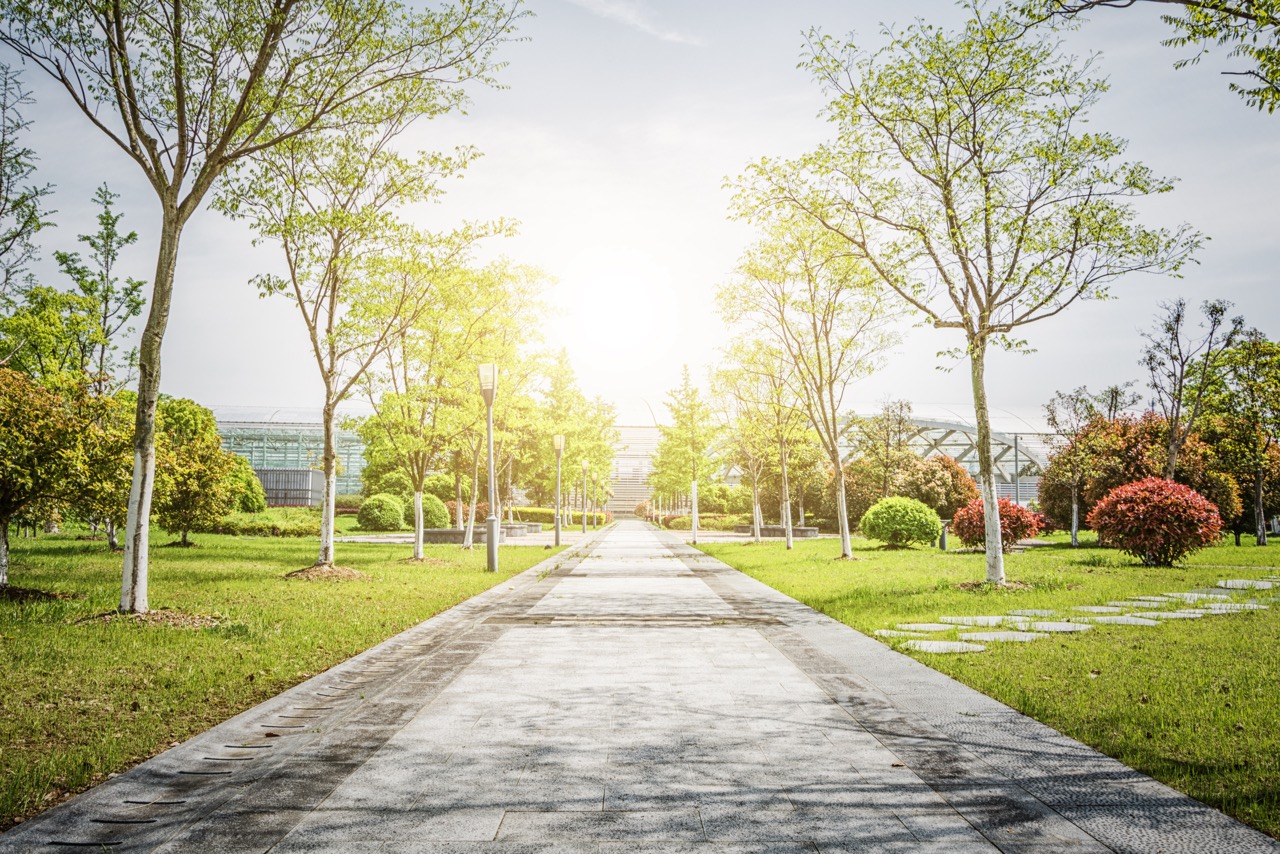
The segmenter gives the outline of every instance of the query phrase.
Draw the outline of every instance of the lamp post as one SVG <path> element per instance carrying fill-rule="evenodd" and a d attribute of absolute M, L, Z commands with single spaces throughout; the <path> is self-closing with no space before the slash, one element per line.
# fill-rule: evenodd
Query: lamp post
<path fill-rule="evenodd" d="M 586 515 L 587 497 L 587 479 L 589 468 L 589 462 L 585 457 L 582 461 L 582 476 L 583 474 L 581 502 L 582 510 L 582 530 L 583 534 L 587 534 L 587 519 Z"/>
<path fill-rule="evenodd" d="M 554 515 L 555 546 L 559 547 L 561 543 L 561 462 L 565 441 L 565 436 L 556 433 L 553 437 L 553 446 L 556 458 L 555 510 Z"/>
<path fill-rule="evenodd" d="M 486 520 L 487 558 L 487 571 L 496 572 L 498 568 L 498 520 L 494 513 L 495 509 L 495 488 L 493 426 L 493 403 L 496 395 L 497 377 L 497 364 L 480 364 L 478 370 L 482 396 L 486 404 L 487 416 L 488 480 L 488 514 Z"/>

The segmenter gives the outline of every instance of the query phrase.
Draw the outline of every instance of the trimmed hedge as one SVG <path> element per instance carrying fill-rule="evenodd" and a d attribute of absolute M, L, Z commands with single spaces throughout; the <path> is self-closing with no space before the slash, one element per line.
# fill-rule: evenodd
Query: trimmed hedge
<path fill-rule="evenodd" d="M 363 502 L 358 513 L 358 523 L 362 529 L 370 531 L 395 531 L 401 529 L 404 515 L 404 505 L 397 496 L 386 493 L 380 493 L 369 497 Z"/>
<path fill-rule="evenodd" d="M 319 514 L 309 508 L 275 508 L 261 513 L 235 513 L 223 518 L 206 530 L 202 529 L 199 533 L 212 533 L 236 536 L 275 537 L 318 537 L 320 532 Z"/>
<path fill-rule="evenodd" d="M 358 511 L 363 501 L 362 497 L 358 494 L 339 494 L 335 496 L 335 511 L 347 510 L 352 511 Z"/>
<path fill-rule="evenodd" d="M 1009 499 L 999 498 L 998 504 L 1003 552 L 1009 552 L 1019 539 L 1034 537 L 1039 533 L 1039 525 L 1035 514 Z M 979 499 L 970 503 L 956 512 L 952 525 L 952 530 L 964 545 L 972 547 L 985 545 L 985 527 L 983 500 Z"/>
<path fill-rule="evenodd" d="M 900 496 L 882 498 L 869 508 L 860 520 L 859 529 L 864 536 L 881 541 L 891 546 L 904 547 L 915 543 L 930 544 L 941 535 L 942 528 L 939 516 L 933 509 L 917 499 Z"/>
<path fill-rule="evenodd" d="M 1173 481 L 1152 477 L 1114 488 L 1089 513 L 1087 523 L 1098 535 L 1102 544 L 1113 546 L 1151 566 L 1169 566 L 1191 553 L 1214 543 L 1222 535 L 1223 525 L 1217 506 L 1191 488 Z"/>
<path fill-rule="evenodd" d="M 734 514 L 707 514 L 699 513 L 699 530 L 733 532 L 737 524 L 749 524 L 750 518 Z M 692 517 L 688 515 L 672 515 L 664 517 L 663 522 L 665 527 L 675 530 L 692 530 Z"/>

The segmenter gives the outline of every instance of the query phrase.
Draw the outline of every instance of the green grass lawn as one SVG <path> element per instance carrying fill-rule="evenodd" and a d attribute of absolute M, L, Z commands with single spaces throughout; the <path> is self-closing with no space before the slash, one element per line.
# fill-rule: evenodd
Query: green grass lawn
<path fill-rule="evenodd" d="M 530 567 L 555 552 L 541 548 L 503 546 L 498 574 L 485 573 L 485 551 L 446 546 L 427 547 L 428 562 L 409 563 L 410 546 L 338 544 L 338 563 L 366 573 L 372 580 L 344 582 L 285 580 L 283 574 L 313 563 L 317 544 L 311 539 L 238 538 L 199 534 L 194 548 L 153 547 L 151 560 L 150 607 L 218 617 L 220 626 L 201 629 L 78 620 L 115 609 L 119 598 L 121 559 L 100 541 L 85 541 L 69 535 L 14 540 L 10 584 L 75 597 L 22 603 L 0 599 L 0 747 L 0 830 L 48 807 L 319 672 Z"/>
<path fill-rule="evenodd" d="M 922 662 L 1271 835 L 1280 835 L 1280 602 L 1268 610 L 1166 622 L 1156 627 L 1097 626 L 1085 633 L 1053 636 L 1029 643 L 987 644 L 987 652 L 960 656 L 906 652 Z M 952 615 L 1004 614 L 1013 609 L 1052 609 L 1064 612 L 1074 606 L 1214 586 L 1219 579 L 1280 574 L 1280 546 L 1222 545 L 1197 553 L 1176 568 L 1144 568 L 1129 558 L 1090 542 L 1075 550 L 1057 534 L 1053 544 L 1006 556 L 1007 578 L 1030 585 L 1029 589 L 962 588 L 960 584 L 985 578 L 984 555 L 920 548 L 888 552 L 872 541 L 854 540 L 855 562 L 838 561 L 838 540 L 798 541 L 790 554 L 781 543 L 699 545 L 703 551 L 844 623 L 865 632 Z M 883 639 L 901 649 L 900 639 Z M 936 636 L 953 640 L 955 631 Z"/>

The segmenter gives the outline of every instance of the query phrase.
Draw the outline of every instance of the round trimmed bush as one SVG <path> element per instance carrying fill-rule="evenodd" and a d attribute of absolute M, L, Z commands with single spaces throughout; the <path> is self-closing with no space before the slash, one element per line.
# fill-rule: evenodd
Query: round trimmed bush
<path fill-rule="evenodd" d="M 451 527 L 449 512 L 443 501 L 433 494 L 424 492 L 422 497 L 423 519 L 424 529 L 443 528 Z M 404 514 L 405 524 L 411 528 L 414 524 L 414 510 L 412 500 L 405 505 Z"/>
<path fill-rule="evenodd" d="M 361 504 L 358 514 L 358 523 L 361 528 L 372 531 L 393 531 L 401 529 L 405 506 L 397 496 L 385 493 L 380 493 L 369 497 Z"/>
<path fill-rule="evenodd" d="M 940 536 L 942 528 L 938 514 L 922 502 L 912 498 L 897 496 L 880 499 L 866 511 L 859 522 L 859 529 L 866 536 L 896 547 L 904 547 L 916 543 L 930 544 Z"/>
<path fill-rule="evenodd" d="M 1212 544 L 1221 536 L 1223 524 L 1217 507 L 1198 492 L 1173 481 L 1153 477 L 1116 487 L 1097 503 L 1087 518 L 1088 526 L 1098 533 L 1101 542 L 1136 557 L 1148 566 L 1169 566 L 1189 554 Z"/>
<path fill-rule="evenodd" d="M 1000 520 L 1002 550 L 1008 553 L 1018 540 L 1036 536 L 1041 528 L 1035 514 L 1009 499 L 999 498 L 998 505 Z M 972 547 L 984 545 L 985 541 L 984 505 L 980 498 L 971 502 L 956 512 L 952 524 L 951 529 L 964 545 Z"/>

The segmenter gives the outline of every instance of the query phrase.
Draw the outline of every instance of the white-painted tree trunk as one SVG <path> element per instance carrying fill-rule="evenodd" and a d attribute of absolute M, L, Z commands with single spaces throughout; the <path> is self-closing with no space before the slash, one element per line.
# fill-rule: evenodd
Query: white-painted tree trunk
<path fill-rule="evenodd" d="M 0 521 L 0 587 L 8 586 L 9 550 L 9 519 Z"/>
<path fill-rule="evenodd" d="M 979 481 L 983 501 L 986 555 L 987 581 L 994 584 L 1003 584 L 1005 580 L 1002 539 L 991 444 L 990 422 L 984 375 L 985 361 L 985 341 L 978 341 L 970 344 L 971 375 L 975 408 L 978 452 L 980 466 Z"/>
<path fill-rule="evenodd" d="M 1073 483 L 1071 493 L 1071 545 L 1078 548 L 1079 542 L 1078 536 L 1079 528 L 1079 515 L 1078 484 Z"/>
<path fill-rule="evenodd" d="M 791 504 L 788 474 L 788 456 L 785 441 L 780 450 L 780 470 L 782 486 L 781 514 L 782 514 L 781 522 L 784 528 L 785 546 L 787 550 L 793 549 L 793 533 L 791 515 Z"/>
<path fill-rule="evenodd" d="M 698 526 L 699 519 L 698 514 L 698 488 L 697 479 L 691 481 L 691 495 L 690 499 L 691 505 L 691 520 L 692 542 L 695 546 L 697 544 Z"/>
<path fill-rule="evenodd" d="M 846 483 L 843 467 L 839 465 L 838 459 L 836 463 L 837 473 L 837 491 L 836 495 L 837 513 L 837 521 L 841 547 L 841 558 L 852 559 L 851 541 L 847 510 Z"/>
<path fill-rule="evenodd" d="M 415 492 L 413 497 L 414 525 L 415 534 L 413 559 L 420 560 L 424 559 L 424 549 L 423 545 L 424 533 L 423 502 L 423 494 L 420 490 Z"/>

